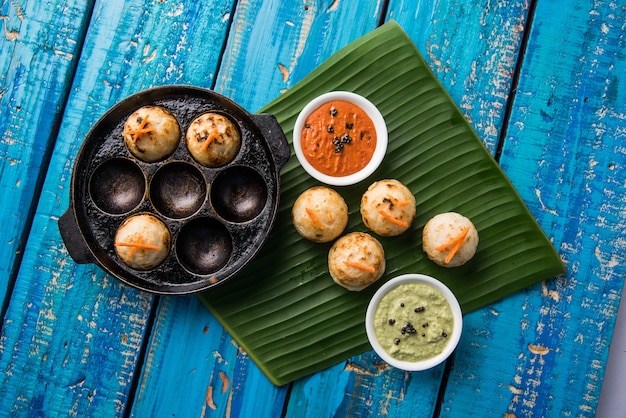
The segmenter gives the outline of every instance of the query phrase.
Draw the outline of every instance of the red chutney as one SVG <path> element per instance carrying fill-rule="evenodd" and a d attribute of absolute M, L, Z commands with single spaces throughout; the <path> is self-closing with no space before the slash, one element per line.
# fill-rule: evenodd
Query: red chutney
<path fill-rule="evenodd" d="M 374 123 L 364 110 L 349 101 L 336 100 L 324 104 L 315 110 L 306 118 L 301 135 L 301 148 L 306 159 L 315 169 L 324 174 L 335 177 L 340 177 L 356 173 L 365 167 L 371 159 L 375 151 L 377 138 Z"/>

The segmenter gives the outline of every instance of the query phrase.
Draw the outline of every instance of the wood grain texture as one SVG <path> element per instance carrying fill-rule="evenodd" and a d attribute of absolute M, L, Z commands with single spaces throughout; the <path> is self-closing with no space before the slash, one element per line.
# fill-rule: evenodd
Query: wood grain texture
<path fill-rule="evenodd" d="M 68 206 L 72 163 L 87 132 L 101 114 L 121 98 L 148 86 L 178 82 L 211 85 L 219 59 L 220 47 L 206 50 L 204 46 L 224 39 L 227 27 L 225 19 L 232 7 L 231 1 L 206 6 L 190 1 L 186 9 L 178 2 L 127 1 L 123 3 L 100 2 L 96 4 L 69 100 L 34 220 L 33 227 L 0 337 L 0 369 L 5 371 L 0 378 L 0 411 L 13 415 L 52 416 L 92 415 L 115 416 L 124 413 L 135 374 L 154 299 L 151 295 L 124 286 L 92 265 L 77 265 L 70 259 L 58 233 L 57 220 Z M 188 61 L 202 55 L 202 65 L 187 73 Z M 201 31 L 194 25 L 202 25 Z"/>
<path fill-rule="evenodd" d="M 56 136 L 66 98 L 72 81 L 72 76 L 87 25 L 92 2 L 88 0 L 67 1 L 64 5 L 54 2 L 2 2 L 0 9 L 0 22 L 3 30 L 0 36 L 0 195 L 4 197 L 0 211 L 3 221 L 0 248 L 0 305 L 4 304 L 13 279 L 14 267 L 24 249 L 26 233 L 31 221 L 34 205 L 43 177 L 39 175 L 40 170 L 44 170 Z"/>
<path fill-rule="evenodd" d="M 132 416 L 141 417 L 152 416 L 279 416 L 282 410 L 287 388 L 279 388 L 270 384 L 260 370 L 252 365 L 246 354 L 195 296 L 179 297 L 161 297 L 159 306 L 143 368 L 140 384 L 133 403 Z"/>
<path fill-rule="evenodd" d="M 376 27 L 381 5 L 379 1 L 368 0 L 359 2 L 357 6 L 350 2 L 334 0 L 292 2 L 249 0 L 239 2 L 227 46 L 217 79 L 215 89 L 253 112 L 257 110 L 297 82 L 339 49 Z"/>
<path fill-rule="evenodd" d="M 510 0 L 499 2 L 487 2 L 475 0 L 454 1 L 416 2 L 409 0 L 390 0 L 388 8 L 388 17 L 397 21 L 405 28 L 428 64 L 477 133 L 489 151 L 494 155 L 504 120 L 506 104 L 510 91 L 528 12 L 529 0 Z"/>
<path fill-rule="evenodd" d="M 417 373 L 405 372 L 391 367 L 380 359 L 374 352 L 370 351 L 323 371 L 297 381 L 293 385 L 286 416 L 291 417 L 319 417 L 334 416 L 338 417 L 365 416 L 431 417 L 435 408 L 438 391 L 444 369 L 442 365 L 424 372 Z"/>
<path fill-rule="evenodd" d="M 624 251 L 626 240 L 624 149 L 626 109 L 626 92 L 621 79 L 626 72 L 624 28 L 626 24 L 626 6 L 609 1 L 587 2 L 572 0 L 562 3 L 539 0 L 537 6 L 501 160 L 502 166 L 546 232 L 551 236 L 567 266 L 567 273 L 467 317 L 466 330 L 449 384 L 442 416 L 466 416 L 466 412 L 479 408 L 490 416 L 528 417 L 533 416 L 594 416 L 625 275 Z M 476 391 L 477 387 L 490 389 Z"/>

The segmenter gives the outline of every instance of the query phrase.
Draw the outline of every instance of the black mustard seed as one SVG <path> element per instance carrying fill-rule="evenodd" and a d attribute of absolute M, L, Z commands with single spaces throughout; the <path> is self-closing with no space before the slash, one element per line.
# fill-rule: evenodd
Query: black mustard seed
<path fill-rule="evenodd" d="M 402 327 L 401 331 L 404 335 L 406 333 L 410 334 L 414 334 L 417 332 L 413 325 L 409 322 L 408 322 Z"/>

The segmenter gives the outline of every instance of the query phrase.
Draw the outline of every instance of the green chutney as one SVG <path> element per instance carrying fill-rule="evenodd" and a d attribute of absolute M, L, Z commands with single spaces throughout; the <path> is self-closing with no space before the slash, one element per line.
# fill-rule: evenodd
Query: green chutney
<path fill-rule="evenodd" d="M 446 298 L 433 286 L 423 283 L 405 283 L 394 287 L 381 298 L 375 310 L 374 317 L 374 332 L 377 340 L 386 352 L 392 357 L 398 360 L 410 362 L 422 361 L 434 357 L 442 352 L 448 343 L 454 326 L 454 319 L 452 310 Z"/>

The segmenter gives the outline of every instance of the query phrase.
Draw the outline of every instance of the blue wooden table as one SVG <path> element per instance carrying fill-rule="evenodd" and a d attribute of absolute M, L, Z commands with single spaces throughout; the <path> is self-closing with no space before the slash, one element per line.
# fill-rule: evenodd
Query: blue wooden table
<path fill-rule="evenodd" d="M 277 0 L 129 0 L 122 2 L 83 0 L 11 0 L 0 5 L 3 30 L 0 36 L 0 163 L 3 224 L 0 243 L 0 292 L 2 323 L 0 342 L 0 416 L 296 416 L 460 416 L 511 417 L 595 416 L 626 270 L 626 2 L 622 0 L 507 0 L 498 2 L 469 0 L 423 2 L 388 0 L 281 1 Z M 88 130 L 107 109 L 132 93 L 157 85 L 186 84 L 215 89 L 253 112 L 282 94 L 339 49 L 391 19 L 404 29 L 491 154 L 496 159 L 563 260 L 568 271 L 466 315 L 462 338 L 452 362 L 427 372 L 403 373 L 384 367 L 371 351 L 284 386 L 274 386 L 195 296 L 157 296 L 128 287 L 93 265 L 78 265 L 69 257 L 56 223 L 68 206 L 72 165 Z"/>

